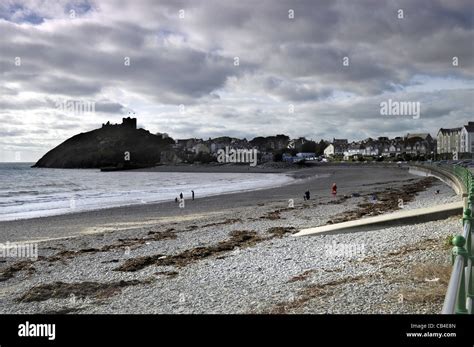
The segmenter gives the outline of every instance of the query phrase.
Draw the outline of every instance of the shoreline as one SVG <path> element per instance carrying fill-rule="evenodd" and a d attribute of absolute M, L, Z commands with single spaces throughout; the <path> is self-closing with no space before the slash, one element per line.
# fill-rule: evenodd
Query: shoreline
<path fill-rule="evenodd" d="M 203 214 L 235 208 L 253 206 L 271 201 L 282 201 L 287 206 L 289 198 L 297 201 L 302 200 L 303 193 L 309 188 L 314 198 L 332 199 L 329 193 L 333 180 L 339 182 L 339 194 L 352 193 L 359 190 L 365 184 L 374 184 L 374 179 L 379 182 L 397 181 L 417 177 L 409 174 L 406 169 L 358 166 L 348 170 L 344 167 L 331 166 L 325 167 L 318 166 L 297 171 L 294 177 L 294 181 L 284 185 L 276 187 L 214 195 L 205 197 L 197 197 L 194 201 L 186 199 L 186 207 L 182 209 L 173 201 L 165 201 L 156 203 L 140 204 L 114 207 L 49 216 L 7 221 L 0 221 L 0 227 L 3 231 L 0 235 L 0 242 L 11 241 L 30 241 L 80 236 L 89 229 L 113 223 L 125 223 L 155 220 L 166 217 L 180 217 L 195 214 Z"/>
<path fill-rule="evenodd" d="M 15 236 L 64 237 L 38 243 L 38 260 L 8 259 L 0 262 L 0 313 L 88 313 L 97 314 L 136 313 L 438 313 L 445 291 L 444 276 L 430 271 L 428 275 L 444 279 L 435 284 L 417 280 L 413 275 L 423 270 L 428 261 L 442 269 L 449 269 L 448 250 L 444 248 L 445 238 L 458 223 L 457 218 L 344 234 L 292 237 L 293 233 L 302 228 L 327 224 L 336 219 L 364 211 L 373 193 L 378 192 L 383 213 L 389 213 L 398 197 L 411 192 L 407 208 L 442 203 L 460 199 L 449 187 L 434 179 L 414 176 L 403 169 L 361 168 L 352 170 L 327 168 L 328 177 L 307 179 L 281 188 L 206 198 L 189 205 L 184 211 L 177 210 L 174 204 L 110 210 L 73 216 L 50 217 L 30 223 L 9 223 L 9 234 Z M 327 250 L 334 244 L 348 245 L 350 249 L 364 250 L 362 254 L 335 256 Z M 340 189 L 337 199 L 330 197 L 329 187 L 335 178 Z M 422 302 L 418 293 L 435 290 L 432 302 Z M 309 187 L 311 191 L 311 200 L 303 201 L 302 192 Z M 288 198 L 294 198 L 294 208 L 288 208 Z M 400 293 L 407 299 L 402 305 L 398 302 Z M 0 223 L 3 231 L 6 223 Z"/>
<path fill-rule="evenodd" d="M 380 163 L 338 162 L 336 163 L 311 163 L 304 167 L 298 167 L 294 165 L 284 165 L 284 167 L 274 167 L 273 163 L 268 167 L 263 167 L 260 165 L 254 167 L 246 165 L 226 164 L 215 165 L 203 164 L 196 165 L 192 164 L 164 165 L 146 168 L 127 170 L 129 172 L 133 172 L 188 173 L 232 173 L 277 174 L 291 177 L 293 181 L 275 184 L 274 186 L 261 187 L 237 190 L 223 193 L 214 193 L 201 196 L 195 199 L 197 200 L 205 197 L 224 196 L 249 192 L 281 188 L 282 186 L 296 184 L 315 177 L 319 169 L 324 172 L 333 171 L 331 168 L 363 168 L 367 169 L 376 168 L 401 168 L 392 163 Z M 93 208 L 75 211 L 57 212 L 41 216 L 15 218 L 11 219 L 0 220 L 0 225 L 4 223 L 26 221 L 43 220 L 47 218 L 76 215 L 80 214 L 128 208 L 142 206 L 142 203 L 135 203 L 115 206 L 109 206 L 101 208 Z M 172 199 L 143 203 L 149 206 L 165 204 L 174 200 Z M 100 170 L 98 169 L 90 169 L 46 168 L 44 169 L 63 170 Z M 42 169 L 40 166 L 33 169 Z M 31 164 L 26 162 L 23 164 Z"/>
<path fill-rule="evenodd" d="M 142 202 L 126 203 L 115 205 L 100 207 L 77 209 L 75 210 L 70 208 L 66 211 L 57 212 L 49 209 L 47 214 L 40 216 L 27 217 L 23 216 L 10 219 L 4 219 L 0 218 L 0 223 L 7 222 L 11 222 L 36 219 L 36 220 L 46 218 L 91 212 L 95 212 L 113 209 L 144 205 L 144 204 L 151 205 L 157 205 L 172 202 L 174 202 L 174 198 L 168 198 L 149 202 Z M 284 176 L 287 181 L 283 182 L 277 181 L 269 184 L 251 187 L 252 188 L 243 188 L 229 191 L 224 193 L 216 192 L 199 194 L 199 186 L 197 185 L 196 191 L 200 196 L 199 198 L 236 194 L 255 191 L 278 188 L 287 185 L 293 184 L 297 180 L 310 177 L 310 175 L 295 175 L 291 172 L 284 172 L 274 173 L 266 172 L 261 174 Z M 186 196 L 189 192 L 188 190 L 185 195 L 185 199 L 186 202 L 191 200 L 191 198 Z M 27 211 L 33 214 L 40 211 Z M 208 171 L 200 171 L 196 173 L 205 173 Z M 167 171 L 152 171 L 155 172 L 169 172 Z M 186 171 L 175 171 L 178 172 L 188 172 Z M 252 174 L 257 174 L 259 173 L 252 172 Z M 136 171 L 139 172 L 147 172 L 145 171 Z M 235 174 L 239 172 L 231 172 Z"/>

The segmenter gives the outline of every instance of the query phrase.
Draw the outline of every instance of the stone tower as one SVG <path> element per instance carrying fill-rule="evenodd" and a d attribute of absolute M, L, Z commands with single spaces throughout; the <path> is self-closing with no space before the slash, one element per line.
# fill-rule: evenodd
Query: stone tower
<path fill-rule="evenodd" d="M 129 128 L 137 129 L 137 120 L 136 118 L 132 118 L 128 117 L 126 118 L 122 118 L 122 126 Z"/>

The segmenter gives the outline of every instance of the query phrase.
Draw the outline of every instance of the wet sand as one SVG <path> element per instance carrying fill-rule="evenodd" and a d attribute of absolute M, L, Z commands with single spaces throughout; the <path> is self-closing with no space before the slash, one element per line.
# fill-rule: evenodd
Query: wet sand
<path fill-rule="evenodd" d="M 311 198 L 323 201 L 332 199 L 330 188 L 333 182 L 337 182 L 339 195 L 356 193 L 365 186 L 383 184 L 412 179 L 416 176 L 408 174 L 408 169 L 384 165 L 325 165 L 291 171 L 283 169 L 280 173 L 292 175 L 296 180 L 292 183 L 281 187 L 199 198 L 199 189 L 195 190 L 196 198 L 193 202 L 190 198 L 190 192 L 185 192 L 185 208 L 180 208 L 174 201 L 155 204 L 146 204 L 67 214 L 63 215 L 5 222 L 0 222 L 0 242 L 39 241 L 43 240 L 73 237 L 88 234 L 111 232 L 118 230 L 127 230 L 149 225 L 155 225 L 163 222 L 198 219 L 204 216 L 221 215 L 225 214 L 228 209 L 257 206 L 271 202 L 280 202 L 287 205 L 289 199 L 293 199 L 296 204 L 303 201 L 303 193 L 308 189 L 311 193 Z M 201 169 L 218 173 L 222 169 L 209 167 Z M 166 170 L 166 166 L 148 170 L 155 171 Z M 189 167 L 174 167 L 175 170 L 189 170 Z"/>

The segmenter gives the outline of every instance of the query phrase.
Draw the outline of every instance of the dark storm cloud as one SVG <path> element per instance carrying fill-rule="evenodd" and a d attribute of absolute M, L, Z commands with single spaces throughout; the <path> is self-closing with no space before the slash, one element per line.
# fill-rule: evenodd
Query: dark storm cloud
<path fill-rule="evenodd" d="M 225 5 L 216 1 L 169 2 L 154 6 L 146 1 L 131 7 L 131 11 L 146 11 L 162 22 L 158 24 L 132 22 L 111 15 L 106 22 L 85 21 L 80 24 L 60 22 L 55 30 L 41 30 L 14 26 L 6 22 L 0 24 L 7 39 L 1 41 L 1 48 L 12 56 L 23 57 L 25 64 L 31 63 L 36 71 L 61 73 L 70 78 L 61 83 L 47 82 L 36 87 L 48 93 L 95 94 L 104 86 L 117 83 L 130 89 L 148 94 L 158 101 L 173 102 L 202 97 L 223 86 L 229 76 L 238 75 L 247 68 L 268 72 L 291 78 L 312 76 L 336 89 L 343 86 L 355 92 L 371 94 L 393 89 L 392 84 L 406 84 L 417 69 L 425 73 L 447 73 L 452 55 L 458 55 L 463 63 L 455 74 L 473 73 L 465 69 L 472 67 L 472 15 L 472 4 L 461 1 L 453 5 L 444 1 L 429 1 L 430 7 L 426 8 L 427 1 L 387 3 L 367 0 L 354 2 L 346 1 L 325 2 L 305 1 L 262 2 L 257 4 L 247 1 L 233 5 Z M 217 46 L 221 54 L 213 54 L 185 44 L 181 46 L 147 45 L 147 39 L 158 41 L 158 28 L 167 26 L 170 33 L 197 31 L 207 36 L 205 44 Z M 190 21 L 169 17 L 174 12 L 175 16 L 180 8 L 189 12 Z M 245 64 L 236 69 L 232 65 L 232 53 L 239 56 Z M 234 39 L 240 46 L 232 52 L 227 41 Z M 351 66 L 344 68 L 341 61 L 346 56 L 351 60 Z M 123 63 L 124 57 L 130 57 L 131 65 L 126 69 Z M 399 7 L 404 10 L 404 19 L 396 18 Z M 261 55 L 257 58 L 252 56 L 251 49 L 256 49 Z M 306 99 L 296 91 L 294 100 Z M 290 20 L 287 13 L 291 9 L 296 17 Z M 10 75 L 11 78 L 25 78 L 29 75 Z M 423 50 L 419 49 L 418 40 L 425 42 Z M 402 65 L 397 57 L 400 53 L 404 56 Z M 120 13 L 120 6 L 110 8 Z M 79 83 L 76 77 L 84 77 Z M 319 93 L 314 91 L 316 100 Z"/>
<path fill-rule="evenodd" d="M 42 2 L 5 0 L 0 7 L 0 71 L 2 80 L 0 103 L 3 113 L 24 119 L 49 118 L 59 133 L 67 130 L 71 115 L 55 111 L 57 99 L 96 101 L 96 114 L 82 121 L 82 130 L 102 123 L 105 117 L 118 118 L 128 109 L 123 105 L 148 112 L 140 122 L 183 136 L 206 136 L 231 134 L 250 137 L 264 132 L 268 135 L 286 132 L 294 136 L 324 134 L 329 138 L 381 132 L 394 133 L 417 129 L 433 131 L 442 126 L 456 126 L 468 119 L 473 97 L 472 89 L 449 91 L 437 87 L 435 78 L 463 81 L 471 89 L 474 72 L 474 3 L 469 0 L 421 0 L 417 1 L 343 0 L 326 1 L 302 0 L 222 2 L 217 0 L 175 1 L 68 1 Z M 388 119 L 380 121 L 379 102 L 391 96 L 406 100 L 421 100 L 423 113 L 419 121 Z M 406 92 L 407 88 L 416 86 L 415 76 L 425 76 L 426 94 Z M 183 116 L 168 110 L 161 112 L 160 107 L 174 107 L 182 103 L 191 111 Z M 288 114 L 288 103 L 294 104 L 295 114 Z M 452 66 L 453 56 L 459 60 L 458 66 Z M 70 10 L 75 10 L 77 18 L 70 18 Z M 398 10 L 403 10 L 403 19 L 397 18 Z M 179 10 L 184 10 L 184 18 L 179 18 Z M 342 65 L 347 56 L 350 65 Z M 352 100 L 337 95 L 351 95 Z"/>
<path fill-rule="evenodd" d="M 188 47 L 155 47 L 147 50 L 142 46 L 147 30 L 135 30 L 137 26 L 118 24 L 118 29 L 95 24 L 82 26 L 69 31 L 68 42 L 60 30 L 57 38 L 50 33 L 40 36 L 51 43 L 64 43 L 56 46 L 34 44 L 30 48 L 28 44 L 17 44 L 13 41 L 2 41 L 0 48 L 10 53 L 11 61 L 16 57 L 22 57 L 22 67 L 17 67 L 10 63 L 4 74 L 12 80 L 21 80 L 29 84 L 30 88 L 52 94 L 87 95 L 93 96 L 106 86 L 120 86 L 140 93 L 147 94 L 157 101 L 172 102 L 180 102 L 203 96 L 222 86 L 228 76 L 238 74 L 245 68 L 245 64 L 238 69 L 233 66 L 233 59 L 199 51 Z M 121 44 L 110 51 L 102 51 L 103 45 L 108 39 L 112 45 Z M 48 75 L 47 72 L 63 75 L 63 77 Z M 42 77 L 38 77 L 39 71 L 42 71 Z M 35 56 L 30 56 L 33 49 Z M 130 65 L 125 64 L 126 59 Z"/>

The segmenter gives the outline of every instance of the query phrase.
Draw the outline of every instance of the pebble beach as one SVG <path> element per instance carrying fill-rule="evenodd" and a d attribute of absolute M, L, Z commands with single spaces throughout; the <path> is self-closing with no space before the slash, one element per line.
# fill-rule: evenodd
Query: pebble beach
<path fill-rule="evenodd" d="M 299 170 L 292 174 L 296 181 L 285 186 L 262 190 L 196 199 L 180 209 L 172 202 L 162 204 L 127 207 L 27 220 L 0 223 L 2 242 L 38 242 L 38 259 L 3 259 L 0 263 L 0 313 L 24 313 L 161 314 L 184 313 L 267 314 L 440 313 L 450 271 L 450 251 L 445 239 L 460 230 L 460 216 L 434 221 L 357 232 L 300 237 L 293 236 L 298 230 L 337 222 L 349 216 L 363 217 L 396 211 L 400 197 L 405 200 L 403 208 L 411 209 L 456 201 L 460 199 L 453 190 L 438 180 L 410 175 L 406 169 L 388 166 L 372 167 L 326 167 Z M 328 189 L 334 181 L 338 183 L 338 195 L 334 199 Z M 302 193 L 311 190 L 311 199 L 304 202 Z"/>

